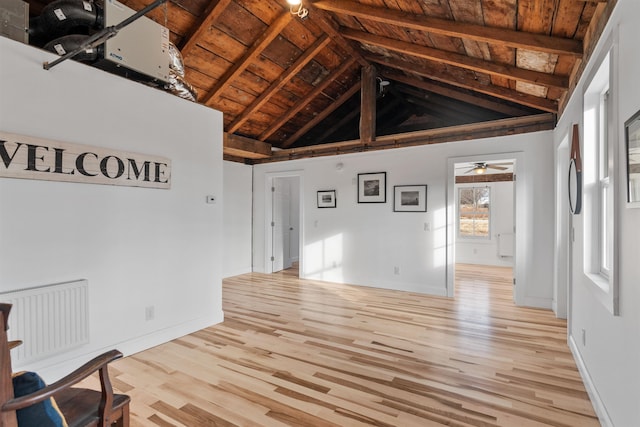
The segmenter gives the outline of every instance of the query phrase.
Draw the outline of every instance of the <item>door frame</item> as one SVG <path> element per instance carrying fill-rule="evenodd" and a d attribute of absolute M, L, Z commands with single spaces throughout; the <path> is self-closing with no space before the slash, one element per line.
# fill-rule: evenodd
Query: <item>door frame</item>
<path fill-rule="evenodd" d="M 566 185 L 568 173 L 569 145 L 569 135 L 567 131 L 560 144 L 556 147 L 555 188 L 555 214 L 554 245 L 554 291 L 552 307 L 556 317 L 566 319 L 568 315 L 569 287 L 571 266 L 570 262 L 571 258 L 570 251 L 571 244 L 570 239 L 571 216 L 569 210 Z"/>
<path fill-rule="evenodd" d="M 456 231 L 455 204 L 456 199 L 455 190 L 455 165 L 458 163 L 487 161 L 514 160 L 514 173 L 517 177 L 514 183 L 514 190 L 518 196 L 518 201 L 514 210 L 515 237 L 514 248 L 514 262 L 513 275 L 516 283 L 513 294 L 516 305 L 525 305 L 527 281 L 526 281 L 527 261 L 531 255 L 526 243 L 529 239 L 532 226 L 531 216 L 527 214 L 527 208 L 531 202 L 531 193 L 526 191 L 527 185 L 524 156 L 524 152 L 501 152 L 499 153 L 489 153 L 467 156 L 452 157 L 448 158 L 447 176 L 446 213 L 447 222 L 446 231 L 446 276 L 447 296 L 453 297 L 455 289 L 455 239 Z"/>
<path fill-rule="evenodd" d="M 271 225 L 273 209 L 272 188 L 274 184 L 274 180 L 278 178 L 291 178 L 298 177 L 299 181 L 299 273 L 300 277 L 303 278 L 304 266 L 303 246 L 304 238 L 304 194 L 303 190 L 304 174 L 302 170 L 291 170 L 293 171 L 271 172 L 267 172 L 265 175 L 264 204 L 265 208 L 264 213 L 264 240 L 265 244 L 264 249 L 264 259 L 265 273 L 269 274 L 273 273 L 273 265 L 271 259 L 272 253 L 272 229 Z"/>

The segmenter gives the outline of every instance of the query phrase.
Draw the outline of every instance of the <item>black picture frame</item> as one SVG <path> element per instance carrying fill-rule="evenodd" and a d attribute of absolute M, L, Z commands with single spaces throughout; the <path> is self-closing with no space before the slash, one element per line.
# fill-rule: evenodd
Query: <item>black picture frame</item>
<path fill-rule="evenodd" d="M 357 203 L 386 203 L 386 172 L 377 172 L 373 173 L 362 173 L 358 174 L 358 192 Z"/>
<path fill-rule="evenodd" d="M 394 212 L 427 212 L 427 185 L 399 185 L 394 187 Z"/>
<path fill-rule="evenodd" d="M 317 192 L 317 208 L 336 208 L 337 204 L 336 191 L 334 190 L 322 190 Z"/>
<path fill-rule="evenodd" d="M 625 145 L 627 180 L 627 207 L 640 207 L 640 111 L 638 111 L 625 122 Z"/>

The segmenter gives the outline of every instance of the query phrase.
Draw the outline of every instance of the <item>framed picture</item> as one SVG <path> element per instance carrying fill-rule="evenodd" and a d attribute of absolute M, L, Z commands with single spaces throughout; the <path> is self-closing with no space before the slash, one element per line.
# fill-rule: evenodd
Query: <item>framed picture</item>
<path fill-rule="evenodd" d="M 640 111 L 639 111 L 625 122 L 626 155 L 627 165 L 627 201 L 629 207 L 640 207 Z"/>
<path fill-rule="evenodd" d="M 336 190 L 327 190 L 323 191 L 317 191 L 317 208 L 336 208 Z"/>
<path fill-rule="evenodd" d="M 375 173 L 366 173 L 358 174 L 358 203 L 386 203 L 386 172 L 379 172 Z"/>
<path fill-rule="evenodd" d="M 427 185 L 401 185 L 399 186 L 394 186 L 394 212 L 427 212 Z"/>

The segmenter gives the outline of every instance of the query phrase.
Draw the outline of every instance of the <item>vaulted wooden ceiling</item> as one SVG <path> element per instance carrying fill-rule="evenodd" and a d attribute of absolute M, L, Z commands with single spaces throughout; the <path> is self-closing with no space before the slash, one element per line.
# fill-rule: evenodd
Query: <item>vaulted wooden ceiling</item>
<path fill-rule="evenodd" d="M 616 0 L 303 0 L 301 5 L 309 11 L 305 20 L 293 14 L 285 0 L 171 0 L 148 16 L 171 29 L 171 41 L 181 50 L 186 68 L 186 80 L 198 90 L 198 102 L 224 112 L 226 159 L 249 162 L 262 162 L 533 131 L 553 127 Z M 140 10 L 152 0 L 122 0 L 130 8 Z M 31 0 L 32 14 L 48 3 Z"/>

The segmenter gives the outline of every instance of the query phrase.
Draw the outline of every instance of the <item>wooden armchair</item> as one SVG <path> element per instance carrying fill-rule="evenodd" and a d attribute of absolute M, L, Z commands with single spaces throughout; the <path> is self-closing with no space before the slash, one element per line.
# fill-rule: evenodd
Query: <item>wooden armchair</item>
<path fill-rule="evenodd" d="M 15 398 L 12 380 L 12 371 L 9 347 L 16 342 L 9 343 L 7 338 L 8 318 L 11 308 L 11 304 L 0 303 L 1 314 L 0 319 L 0 427 L 17 427 L 16 411 L 46 400 L 53 396 L 69 427 L 102 426 L 129 427 L 129 396 L 120 394 L 114 394 L 108 374 L 107 364 L 123 356 L 118 350 L 109 351 L 95 358 L 60 380 L 28 395 Z M 101 391 L 71 387 L 92 374 L 99 370 L 101 386 Z"/>

